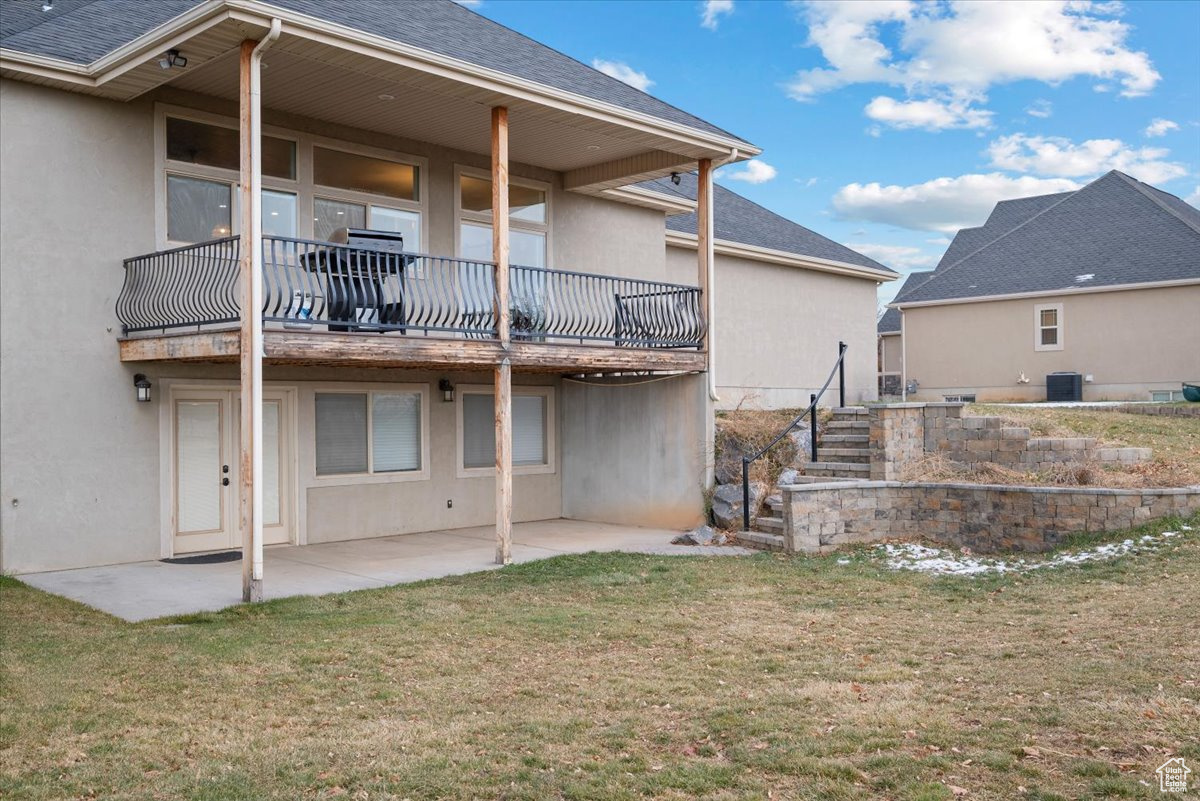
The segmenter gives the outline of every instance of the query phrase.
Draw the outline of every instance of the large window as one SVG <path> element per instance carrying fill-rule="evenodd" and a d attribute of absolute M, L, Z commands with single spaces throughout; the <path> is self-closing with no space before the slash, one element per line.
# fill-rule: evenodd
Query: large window
<path fill-rule="evenodd" d="M 422 252 L 422 168 L 417 164 L 367 148 L 337 145 L 302 134 L 262 136 L 263 189 L 262 218 L 264 235 L 327 240 L 339 228 L 368 228 L 401 233 L 406 251 Z M 164 111 L 166 239 L 171 244 L 195 243 L 240 233 L 239 194 L 240 139 L 235 123 L 195 112 Z"/>
<path fill-rule="evenodd" d="M 541 268 L 547 265 L 548 199 L 547 188 L 529 183 L 509 183 L 510 262 L 515 265 Z M 492 181 L 488 178 L 462 171 L 459 175 L 459 209 L 460 213 L 459 254 L 463 258 L 489 262 L 492 258 Z"/>
<path fill-rule="evenodd" d="M 1035 306 L 1035 319 L 1034 342 L 1036 351 L 1054 351 L 1063 349 L 1063 304 L 1044 304 Z"/>
<path fill-rule="evenodd" d="M 554 471 L 553 389 L 548 387 L 514 387 L 512 401 L 512 460 L 515 473 L 545 473 Z M 495 469 L 495 399 L 490 387 L 460 387 L 459 399 L 459 472 L 460 476 L 484 474 Z"/>
<path fill-rule="evenodd" d="M 240 139 L 236 128 L 168 116 L 165 121 L 167 238 L 171 243 L 192 243 L 225 237 L 237 232 L 239 217 L 237 213 Z M 270 136 L 262 136 L 264 189 L 262 193 L 263 229 L 266 235 L 296 236 L 298 219 L 297 174 L 297 143 L 293 140 Z"/>
<path fill-rule="evenodd" d="M 408 391 L 348 392 L 318 392 L 315 397 L 316 473 L 318 477 L 331 476 L 420 472 L 423 468 L 423 437 L 422 392 L 415 390 Z"/>

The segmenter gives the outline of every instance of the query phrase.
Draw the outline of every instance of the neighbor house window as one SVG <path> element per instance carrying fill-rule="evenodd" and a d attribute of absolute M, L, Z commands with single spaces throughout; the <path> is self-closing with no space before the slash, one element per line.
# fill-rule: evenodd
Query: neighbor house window
<path fill-rule="evenodd" d="M 1040 351 L 1063 350 L 1063 304 L 1044 304 L 1035 306 L 1035 328 L 1034 332 L 1035 350 Z"/>
<path fill-rule="evenodd" d="M 366 228 L 400 233 L 403 237 L 405 251 L 421 253 L 421 218 L 419 188 L 419 168 L 412 164 L 359 154 L 317 145 L 313 147 L 313 182 L 314 186 L 313 227 L 314 239 L 327 240 L 339 228 Z"/>
<path fill-rule="evenodd" d="M 422 393 L 418 391 L 378 391 L 374 392 L 318 392 L 315 397 L 316 470 L 317 476 L 334 476 L 415 472 L 422 470 L 423 438 Z"/>
<path fill-rule="evenodd" d="M 553 425 L 552 420 L 553 398 L 552 389 L 548 387 L 514 387 L 512 401 L 512 459 L 515 473 L 553 472 Z M 496 456 L 495 441 L 495 397 L 488 388 L 460 388 L 459 396 L 460 430 L 460 474 L 472 475 L 476 471 L 486 472 L 494 469 Z"/>
<path fill-rule="evenodd" d="M 239 219 L 237 214 L 240 140 L 237 128 L 168 116 L 165 123 L 166 159 L 167 239 L 175 243 L 193 243 L 229 236 L 237 232 Z M 264 235 L 295 236 L 298 222 L 298 200 L 294 190 L 297 177 L 297 142 L 271 136 L 262 136 L 262 168 L 265 187 L 262 194 Z"/>

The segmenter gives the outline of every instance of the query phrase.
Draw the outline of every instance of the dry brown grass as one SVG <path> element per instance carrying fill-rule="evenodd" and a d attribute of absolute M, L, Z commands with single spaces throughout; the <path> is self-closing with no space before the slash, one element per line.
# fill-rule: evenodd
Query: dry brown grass
<path fill-rule="evenodd" d="M 890 572 L 864 553 L 822 558 L 700 558 L 591 554 L 416 585 L 315 598 L 300 598 L 165 621 L 128 624 L 0 578 L 0 797 L 15 799 L 183 799 L 237 801 L 477 799 L 601 801 L 779 799 L 794 801 L 958 801 L 951 787 L 965 788 L 967 801 L 1157 798 L 1153 770 L 1172 753 L 1200 761 L 1200 610 L 1191 591 L 1200 575 L 1200 543 L 1194 535 L 1164 549 L 1105 564 L 975 580 Z"/>
<path fill-rule="evenodd" d="M 799 415 L 804 409 L 763 410 L 739 408 L 717 414 L 716 457 L 719 461 L 724 458 L 731 458 L 739 462 L 743 454 L 756 451 L 764 447 Z M 786 437 L 751 467 L 751 479 L 773 487 L 781 471 L 791 466 L 797 455 L 790 438 Z M 830 419 L 832 413 L 827 410 L 818 410 L 818 424 L 822 425 Z M 807 418 L 801 424 L 800 429 L 808 427 L 809 422 Z"/>

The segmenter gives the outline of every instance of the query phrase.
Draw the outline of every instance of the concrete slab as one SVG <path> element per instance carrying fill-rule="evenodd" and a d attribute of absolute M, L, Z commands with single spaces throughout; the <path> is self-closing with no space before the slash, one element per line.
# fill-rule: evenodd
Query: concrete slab
<path fill-rule="evenodd" d="M 494 530 L 490 527 L 462 529 L 300 546 L 276 546 L 265 549 L 264 594 L 268 599 L 352 591 L 494 569 Z M 183 566 L 152 561 L 127 564 L 22 575 L 18 578 L 31 586 L 71 599 L 129 621 L 223 609 L 241 601 L 241 562 Z M 669 543 L 680 532 L 571 520 L 550 520 L 513 525 L 513 562 L 522 563 L 570 553 L 617 551 L 669 555 L 747 555 L 755 552 L 742 547 L 680 546 Z"/>

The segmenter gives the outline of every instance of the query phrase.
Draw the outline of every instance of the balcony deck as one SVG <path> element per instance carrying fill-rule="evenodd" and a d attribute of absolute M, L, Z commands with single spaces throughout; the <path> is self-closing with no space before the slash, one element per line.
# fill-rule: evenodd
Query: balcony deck
<path fill-rule="evenodd" d="M 474 369 L 492 367 L 506 357 L 515 371 L 557 373 L 704 370 L 704 325 L 698 288 L 636 279 L 516 266 L 510 268 L 510 315 L 513 339 L 506 350 L 496 335 L 494 300 L 494 265 L 486 262 L 374 250 L 312 241 L 267 237 L 264 241 L 264 364 Z M 238 239 L 231 238 L 130 258 L 116 312 L 125 329 L 119 349 L 122 361 L 236 362 L 239 358 Z"/>

